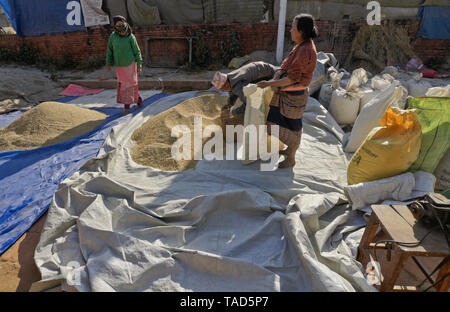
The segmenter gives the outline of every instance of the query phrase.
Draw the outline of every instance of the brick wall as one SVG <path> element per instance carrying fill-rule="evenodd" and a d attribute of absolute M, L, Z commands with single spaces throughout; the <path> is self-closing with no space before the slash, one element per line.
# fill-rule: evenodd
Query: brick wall
<path fill-rule="evenodd" d="M 277 39 L 277 23 L 235 23 L 231 24 L 177 25 L 163 25 L 133 29 L 144 57 L 147 36 L 159 37 L 182 37 L 189 33 L 202 32 L 205 36 L 207 44 L 212 56 L 218 58 L 220 41 L 234 30 L 240 34 L 243 55 L 258 50 L 266 50 L 275 51 Z M 17 49 L 22 42 L 32 43 L 44 55 L 62 60 L 65 56 L 69 56 L 81 63 L 86 62 L 90 59 L 101 58 L 105 57 L 107 42 L 111 29 L 107 28 L 98 28 L 71 33 L 22 38 L 16 36 L 0 35 L 0 47 L 5 47 L 11 49 Z M 316 44 L 319 51 L 332 52 L 342 62 L 349 53 L 353 39 L 357 30 L 361 24 L 350 21 L 333 22 L 317 21 L 320 37 L 316 39 Z M 151 40 L 149 46 L 149 59 L 153 64 L 170 65 L 178 65 L 187 60 L 188 50 L 187 41 L 182 39 L 173 39 L 171 40 Z M 407 24 L 412 43 L 418 55 L 424 61 L 433 56 L 448 58 L 450 53 L 450 40 L 438 40 L 419 38 L 415 38 L 420 24 L 417 20 L 402 22 Z M 286 38 L 289 38 L 289 27 L 286 27 Z"/>

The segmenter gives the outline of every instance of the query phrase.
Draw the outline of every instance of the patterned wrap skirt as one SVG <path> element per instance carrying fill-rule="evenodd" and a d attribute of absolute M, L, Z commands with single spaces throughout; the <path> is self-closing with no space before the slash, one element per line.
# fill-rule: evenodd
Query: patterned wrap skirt
<path fill-rule="evenodd" d="M 117 90 L 117 103 L 124 104 L 127 108 L 130 104 L 134 104 L 138 103 L 139 96 L 138 91 L 138 84 L 137 65 L 134 60 L 132 64 L 126 67 L 120 67 L 116 66 L 115 69 L 117 76 L 118 83 Z"/>
<path fill-rule="evenodd" d="M 279 91 L 275 92 L 270 105 L 269 113 L 267 118 L 268 132 L 271 133 L 271 125 L 279 125 L 279 139 L 285 144 L 289 146 L 295 146 L 300 144 L 302 132 L 302 118 L 309 96 L 308 90 L 303 91 Z"/>

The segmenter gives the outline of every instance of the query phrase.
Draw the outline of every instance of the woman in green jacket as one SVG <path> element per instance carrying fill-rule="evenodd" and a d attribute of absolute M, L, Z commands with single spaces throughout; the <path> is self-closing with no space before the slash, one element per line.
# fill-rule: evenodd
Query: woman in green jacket
<path fill-rule="evenodd" d="M 131 28 L 124 17 L 120 16 L 116 16 L 113 18 L 114 26 L 114 31 L 109 38 L 106 61 L 106 67 L 108 71 L 111 71 L 111 67 L 114 66 L 116 73 L 118 82 L 117 93 L 117 103 L 124 104 L 125 111 L 124 114 L 129 114 L 129 109 L 131 104 L 137 104 L 141 107 L 143 104 L 142 98 L 138 95 L 138 76 L 142 71 L 142 58 L 140 50 L 135 37 L 131 32 Z"/>

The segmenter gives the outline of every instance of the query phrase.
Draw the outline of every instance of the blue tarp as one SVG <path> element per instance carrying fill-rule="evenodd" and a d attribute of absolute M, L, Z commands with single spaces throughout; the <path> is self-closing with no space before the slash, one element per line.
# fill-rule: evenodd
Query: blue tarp
<path fill-rule="evenodd" d="M 0 255 L 6 250 L 30 228 L 47 210 L 60 182 L 69 177 L 88 161 L 96 156 L 112 127 L 131 118 L 132 114 L 122 117 L 123 109 L 97 109 L 109 115 L 102 125 L 90 132 L 77 138 L 58 144 L 28 151 L 17 151 L 0 153 Z M 144 101 L 144 105 L 149 105 L 168 94 L 158 94 Z M 13 121 L 5 115 L 0 115 L 0 123 L 8 124 Z M 13 117 L 17 118 L 24 112 L 15 112 Z"/>
<path fill-rule="evenodd" d="M 14 111 L 16 112 L 12 112 L 5 114 L 0 114 L 0 128 L 6 127 L 7 126 L 21 116 L 26 111 Z"/>
<path fill-rule="evenodd" d="M 0 5 L 8 18 L 11 24 L 14 29 L 17 29 L 17 26 L 15 17 L 14 6 L 10 3 L 14 0 L 0 0 Z"/>
<path fill-rule="evenodd" d="M 425 38 L 432 39 L 450 39 L 450 6 L 427 6 L 419 8 L 418 16 L 421 17 L 421 21 L 418 36 Z"/>
<path fill-rule="evenodd" d="M 12 25 L 16 31 L 17 35 L 22 36 L 34 36 L 46 34 L 52 34 L 77 31 L 85 29 L 81 5 L 79 0 L 0 0 L 0 4 L 10 20 Z"/>

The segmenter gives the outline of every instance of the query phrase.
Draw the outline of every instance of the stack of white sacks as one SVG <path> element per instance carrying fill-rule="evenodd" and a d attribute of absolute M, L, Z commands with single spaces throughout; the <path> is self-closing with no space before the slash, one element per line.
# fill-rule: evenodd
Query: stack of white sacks
<path fill-rule="evenodd" d="M 395 67 L 389 66 L 381 73 L 373 77 L 370 73 L 361 68 L 357 69 L 351 74 L 344 69 L 337 69 L 333 67 L 328 68 L 328 81 L 322 84 L 318 100 L 324 107 L 328 109 L 333 116 L 340 125 L 352 125 L 364 106 L 368 104 L 371 100 L 382 94 L 395 81 L 397 80 L 398 86 L 402 88 L 402 98 L 393 105 L 404 109 L 408 95 L 412 97 L 429 96 L 450 97 L 450 82 L 439 79 L 435 79 L 423 78 L 421 73 L 412 73 L 399 72 Z"/>
<path fill-rule="evenodd" d="M 363 111 L 364 107 L 373 101 L 384 107 L 380 100 L 386 101 L 386 95 L 391 95 L 389 87 L 395 85 L 401 92 L 401 96 L 395 98 L 395 101 L 389 101 L 389 104 L 400 108 L 404 108 L 408 94 L 407 89 L 401 86 L 399 82 L 389 74 L 384 74 L 375 76 L 370 79 L 371 74 L 366 72 L 362 67 L 354 71 L 351 75 L 341 68 L 340 72 L 330 70 L 330 82 L 323 84 L 319 96 L 319 101 L 324 107 L 328 109 L 337 122 L 341 126 L 354 124 L 359 116 Z M 369 107 L 376 105 L 373 102 Z"/>
<path fill-rule="evenodd" d="M 353 128 L 376 118 L 377 118 L 374 127 L 378 125 L 378 122 L 389 106 L 394 106 L 404 110 L 408 97 L 429 96 L 450 97 L 450 82 L 437 79 L 432 79 L 422 78 L 422 74 L 411 74 L 400 72 L 394 67 L 387 67 L 380 75 L 373 76 L 362 68 L 356 69 L 350 74 L 344 69 L 337 69 L 330 67 L 328 71 L 328 81 L 322 85 L 318 99 L 321 104 L 327 109 L 335 119 L 339 125 L 343 126 L 348 125 L 353 125 Z M 366 116 L 370 113 L 373 116 Z"/>
<path fill-rule="evenodd" d="M 373 76 L 361 68 L 357 69 L 350 74 L 344 69 L 336 69 L 332 66 L 328 71 L 328 81 L 322 85 L 318 100 L 330 113 L 340 126 L 353 125 L 351 132 L 346 135 L 344 142 L 344 150 L 348 153 L 354 153 L 364 142 L 367 136 L 373 128 L 380 126 L 380 120 L 390 105 L 404 110 L 409 97 L 425 96 L 430 97 L 450 97 L 450 82 L 437 79 L 422 78 L 422 74 L 411 74 L 400 72 L 394 67 L 387 67 L 380 75 Z M 360 209 L 364 206 L 368 207 L 372 204 L 387 199 L 391 199 L 403 201 L 408 198 L 422 196 L 428 192 L 433 192 L 436 180 L 433 174 L 421 171 L 417 171 L 412 179 L 415 183 L 411 184 L 410 181 L 413 174 L 409 173 L 377 181 L 363 183 L 346 187 L 346 192 L 355 209 Z M 363 198 L 372 198 L 367 202 L 359 202 L 356 194 L 364 194 Z M 401 196 L 394 196 L 396 187 L 403 192 Z"/>

